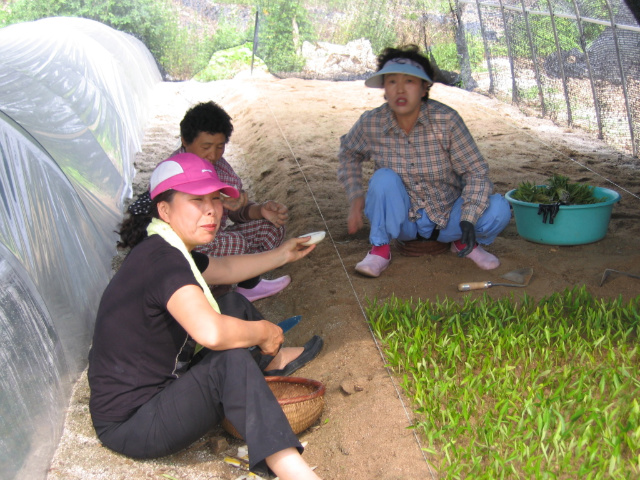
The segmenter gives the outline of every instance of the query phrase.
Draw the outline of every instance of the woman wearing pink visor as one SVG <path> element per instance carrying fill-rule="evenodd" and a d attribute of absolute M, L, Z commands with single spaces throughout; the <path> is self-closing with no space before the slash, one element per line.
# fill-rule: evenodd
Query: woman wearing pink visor
<path fill-rule="evenodd" d="M 241 318 L 223 313 L 211 294 L 207 284 L 240 281 L 305 257 L 314 248 L 300 246 L 306 239 L 290 239 L 274 250 L 260 254 L 214 258 L 193 252 L 194 247 L 211 241 L 216 235 L 222 213 L 221 195 L 238 196 L 237 190 L 221 182 L 210 164 L 196 155 L 184 152 L 158 164 L 151 177 L 149 217 L 140 204 L 121 227 L 121 245 L 133 247 L 105 290 L 99 306 L 89 359 L 90 411 L 97 434 L 104 445 L 115 451 L 134 458 L 154 458 L 174 453 L 190 445 L 226 417 L 243 437 L 248 445 L 251 471 L 264 475 L 270 469 L 282 479 L 319 479 L 301 457 L 302 447 L 264 378 L 264 369 L 287 374 L 314 358 L 323 346 L 320 337 L 314 337 L 305 348 L 280 348 L 284 339 L 281 328 L 256 314 L 251 303 L 239 294 L 229 294 L 245 301 L 235 306 Z"/>

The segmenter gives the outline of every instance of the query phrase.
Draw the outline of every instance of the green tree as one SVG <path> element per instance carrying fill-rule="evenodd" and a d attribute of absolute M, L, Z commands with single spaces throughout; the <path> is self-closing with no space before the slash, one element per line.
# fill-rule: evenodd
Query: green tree
<path fill-rule="evenodd" d="M 206 33 L 197 28 L 197 24 L 186 26 L 180 25 L 176 9 L 171 0 L 14 0 L 5 6 L 5 14 L 1 19 L 4 25 L 55 16 L 64 16 L 88 18 L 97 21 L 134 36 L 143 42 L 172 78 L 188 78 L 206 65 L 213 51 L 213 41 Z"/>
<path fill-rule="evenodd" d="M 261 0 L 258 5 L 260 16 L 258 35 L 258 54 L 266 63 L 271 72 L 290 72 L 299 71 L 304 65 L 304 59 L 301 54 L 302 41 L 313 39 L 312 29 L 307 14 L 301 0 Z"/>
<path fill-rule="evenodd" d="M 553 20 L 549 15 L 529 14 L 529 25 L 534 36 L 536 54 L 540 57 L 545 57 L 557 53 L 553 25 L 555 25 L 559 48 L 563 51 L 569 51 L 573 49 L 582 49 L 578 25 L 576 20 L 556 16 Z M 524 16 L 517 16 L 511 29 L 514 33 L 513 46 L 513 54 L 517 57 L 530 57 L 529 42 Z M 580 4 L 582 10 L 590 12 L 589 15 L 598 18 L 609 18 L 604 2 L 600 0 L 582 0 Z M 544 0 L 531 9 L 548 12 L 551 7 L 555 13 L 564 12 L 574 13 L 574 7 L 572 1 L 555 3 Z M 584 37 L 585 47 L 598 37 L 607 27 L 583 21 L 582 26 Z"/>
<path fill-rule="evenodd" d="M 396 28 L 396 16 L 393 10 L 393 2 L 388 2 L 384 0 L 369 0 L 358 8 L 355 18 L 348 36 L 348 40 L 351 41 L 363 38 L 368 39 L 371 44 L 373 52 L 377 54 L 381 52 L 384 48 L 396 46 L 397 41 Z"/>
<path fill-rule="evenodd" d="M 81 17 L 99 21 L 114 28 L 133 35 L 143 41 L 153 51 L 162 51 L 167 39 L 167 33 L 171 28 L 176 26 L 176 22 L 172 21 L 172 4 L 167 0 L 132 0 L 124 2 L 120 0 L 14 0 L 10 5 L 11 14 L 8 19 L 10 23 L 36 20 L 42 18 L 56 16 L 68 16 Z"/>

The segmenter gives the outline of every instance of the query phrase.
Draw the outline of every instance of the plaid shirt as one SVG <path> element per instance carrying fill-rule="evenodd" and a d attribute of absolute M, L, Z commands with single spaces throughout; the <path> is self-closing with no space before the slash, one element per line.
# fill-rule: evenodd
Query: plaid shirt
<path fill-rule="evenodd" d="M 214 168 L 219 178 L 222 182 L 234 187 L 239 191 L 242 191 L 242 181 L 227 161 L 222 157 L 214 164 Z M 228 209 L 224 208 L 220 224 L 221 225 L 220 230 L 225 229 L 230 212 Z"/>
<path fill-rule="evenodd" d="M 362 162 L 373 159 L 375 169 L 386 168 L 392 169 L 401 177 L 411 200 L 409 218 L 413 221 L 420 217 L 418 210 L 423 208 L 431 221 L 443 228 L 447 225 L 453 204 L 462 195 L 464 199 L 461 219 L 475 224 L 488 205 L 493 186 L 488 176 L 488 165 L 482 156 L 464 122 L 455 110 L 432 99 L 422 103 L 418 119 L 410 134 L 406 134 L 399 126 L 388 103 L 364 113 L 347 134 L 342 136 L 339 157 L 338 179 L 343 185 L 350 201 L 363 195 Z"/>

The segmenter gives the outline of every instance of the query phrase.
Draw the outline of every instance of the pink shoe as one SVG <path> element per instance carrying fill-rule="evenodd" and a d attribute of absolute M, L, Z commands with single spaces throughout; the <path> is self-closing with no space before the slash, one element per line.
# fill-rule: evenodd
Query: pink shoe
<path fill-rule="evenodd" d="M 291 278 L 288 274 L 273 280 L 261 279 L 255 287 L 251 289 L 246 289 L 238 286 L 235 291 L 246 297 L 251 302 L 277 294 L 285 288 L 291 283 Z"/>
<path fill-rule="evenodd" d="M 359 273 L 366 276 L 373 277 L 379 277 L 382 272 L 387 268 L 390 262 L 390 258 L 386 259 L 378 255 L 374 255 L 370 253 L 367 253 L 366 257 L 360 262 L 356 265 L 355 270 Z"/>
<path fill-rule="evenodd" d="M 500 262 L 498 258 L 494 255 L 490 253 L 483 249 L 480 245 L 476 245 L 472 251 L 465 257 L 470 259 L 475 262 L 478 267 L 484 270 L 489 270 L 494 269 L 500 266 Z M 459 251 L 456 246 L 454 241 L 451 244 L 451 251 L 454 253 L 458 253 Z"/>

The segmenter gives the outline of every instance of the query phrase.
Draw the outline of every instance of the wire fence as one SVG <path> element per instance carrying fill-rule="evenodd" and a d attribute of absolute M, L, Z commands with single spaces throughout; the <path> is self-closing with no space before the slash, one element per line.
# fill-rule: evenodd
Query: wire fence
<path fill-rule="evenodd" d="M 640 145 L 640 27 L 626 5 L 618 0 L 576 0 L 565 2 L 540 2 L 527 6 L 524 0 L 501 0 L 497 3 L 477 0 L 461 0 L 461 19 L 467 42 L 471 44 L 481 38 L 485 61 L 472 70 L 472 77 L 480 90 L 533 110 L 562 124 L 578 127 L 594 134 L 608 143 L 637 157 Z"/>
<path fill-rule="evenodd" d="M 369 38 L 373 45 L 381 38 L 394 40 L 398 43 L 417 43 L 430 52 L 437 63 L 446 70 L 450 68 L 458 73 L 457 83 L 463 87 L 485 93 L 519 106 L 528 113 L 547 117 L 559 124 L 586 130 L 616 148 L 637 157 L 640 150 L 640 26 L 623 0 L 540 0 L 463 0 L 448 3 L 449 11 L 421 1 L 405 2 L 384 2 L 373 0 L 352 8 L 368 12 L 371 21 L 377 23 L 376 35 Z M 341 29 L 330 24 L 355 18 L 353 11 L 337 12 L 319 11 L 325 37 Z M 458 61 L 457 67 L 449 61 L 453 55 Z"/>
<path fill-rule="evenodd" d="M 492 96 L 519 106 L 526 114 L 548 117 L 558 124 L 583 129 L 624 153 L 638 157 L 640 150 L 640 25 L 624 0 L 257 0 L 255 4 L 244 3 L 241 7 L 244 29 L 251 25 L 245 36 L 274 75 L 339 80 L 364 79 L 375 70 L 375 56 L 385 47 L 413 43 L 423 48 L 437 65 L 442 81 Z M 309 46 L 324 42 L 344 46 L 359 41 L 350 51 L 328 52 L 330 66 L 309 59 Z M 191 4 L 210 4 L 209 0 L 182 0 Z M 362 42 L 370 45 L 368 53 Z"/>

